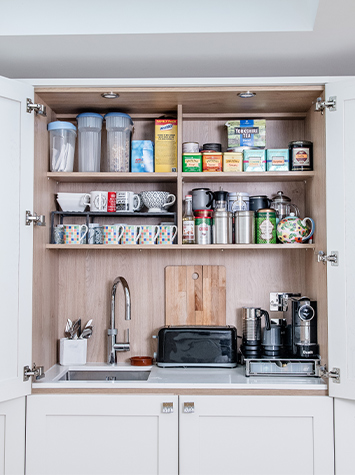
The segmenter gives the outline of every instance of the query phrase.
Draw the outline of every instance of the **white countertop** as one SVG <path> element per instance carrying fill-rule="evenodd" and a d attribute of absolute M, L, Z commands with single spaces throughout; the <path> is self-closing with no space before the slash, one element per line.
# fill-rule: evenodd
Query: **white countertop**
<path fill-rule="evenodd" d="M 233 369 L 215 368 L 160 368 L 156 366 L 135 366 L 125 363 L 112 366 L 103 363 L 89 364 L 78 366 L 65 366 L 55 365 L 47 370 L 44 378 L 32 384 L 33 389 L 106 389 L 110 388 L 135 389 L 170 389 L 174 390 L 181 389 L 201 389 L 206 390 L 210 389 L 235 390 L 255 389 L 262 390 L 306 390 L 323 391 L 327 389 L 327 385 L 322 378 L 310 377 L 289 377 L 285 376 L 273 377 L 266 376 L 250 377 L 245 377 L 245 366 L 239 366 Z M 88 370 L 103 371 L 117 370 L 128 371 L 151 371 L 147 381 L 58 381 L 69 370 Z"/>

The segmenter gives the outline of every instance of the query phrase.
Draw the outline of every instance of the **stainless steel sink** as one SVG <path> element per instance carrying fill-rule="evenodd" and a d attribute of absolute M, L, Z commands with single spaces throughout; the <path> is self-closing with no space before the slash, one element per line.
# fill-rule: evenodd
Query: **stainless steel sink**
<path fill-rule="evenodd" d="M 138 370 L 134 371 L 124 370 L 109 369 L 105 370 L 68 370 L 58 381 L 147 381 L 150 374 L 150 370 L 142 371 Z"/>

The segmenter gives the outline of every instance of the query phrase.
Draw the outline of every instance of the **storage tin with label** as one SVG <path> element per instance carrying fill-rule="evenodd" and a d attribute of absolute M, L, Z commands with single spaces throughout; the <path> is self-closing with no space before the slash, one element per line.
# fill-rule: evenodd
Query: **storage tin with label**
<path fill-rule="evenodd" d="M 289 149 L 290 171 L 313 171 L 313 143 L 309 141 L 301 140 L 303 141 L 294 141 L 289 143 Z"/>
<path fill-rule="evenodd" d="M 205 213 L 199 213 L 199 211 L 206 211 L 204 210 L 197 210 L 195 213 L 195 244 L 212 244 L 212 218 Z"/>
<path fill-rule="evenodd" d="M 213 152 L 209 153 L 202 153 L 203 172 L 221 172 L 222 170 L 222 153 L 218 152 Z"/>
<path fill-rule="evenodd" d="M 185 172 L 202 172 L 202 154 L 200 153 L 183 153 L 182 158 L 183 158 L 182 163 L 182 171 Z"/>
<path fill-rule="evenodd" d="M 261 244 L 276 244 L 276 211 L 272 209 L 259 209 L 256 213 L 256 243 Z"/>
<path fill-rule="evenodd" d="M 225 152 L 223 155 L 223 171 L 226 172 L 242 172 L 243 170 L 243 152 Z"/>
<path fill-rule="evenodd" d="M 266 171 L 266 155 L 265 150 L 261 149 L 255 149 L 250 150 L 245 150 L 243 153 L 243 170 L 246 172 L 259 172 Z"/>
<path fill-rule="evenodd" d="M 289 149 L 267 149 L 266 152 L 267 167 L 267 171 L 289 171 Z"/>

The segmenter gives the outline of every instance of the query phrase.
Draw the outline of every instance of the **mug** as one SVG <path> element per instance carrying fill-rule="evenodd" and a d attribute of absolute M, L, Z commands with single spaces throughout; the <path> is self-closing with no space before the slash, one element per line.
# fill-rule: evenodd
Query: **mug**
<path fill-rule="evenodd" d="M 108 194 L 108 192 L 102 191 L 93 191 L 90 193 L 90 197 L 89 201 L 85 201 L 85 204 L 90 205 L 90 211 L 93 212 L 107 212 Z"/>
<path fill-rule="evenodd" d="M 192 205 L 193 211 L 200 210 L 211 209 L 212 207 L 214 196 L 213 192 L 208 188 L 196 188 L 192 190 Z"/>
<path fill-rule="evenodd" d="M 64 244 L 64 226 L 63 224 L 59 224 L 53 228 L 53 243 L 56 244 Z"/>
<path fill-rule="evenodd" d="M 139 244 L 155 244 L 160 232 L 160 226 L 156 225 L 141 225 L 141 233 L 139 239 Z"/>
<path fill-rule="evenodd" d="M 133 212 L 138 210 L 142 208 L 142 203 L 141 198 L 138 194 L 131 191 L 117 191 L 116 194 L 116 212 Z"/>
<path fill-rule="evenodd" d="M 123 232 L 121 244 L 137 244 L 137 242 L 141 234 L 141 226 L 139 225 L 130 225 L 124 224 L 126 225 L 122 225 L 124 229 Z"/>
<path fill-rule="evenodd" d="M 118 224 L 114 224 L 112 225 L 105 225 L 102 227 L 103 233 L 103 241 L 102 239 L 103 244 L 120 244 L 120 241 L 123 235 L 124 229 L 124 225 Z"/>
<path fill-rule="evenodd" d="M 103 227 L 98 223 L 89 223 L 88 238 L 88 244 L 103 244 Z"/>
<path fill-rule="evenodd" d="M 158 239 L 158 244 L 173 244 L 175 238 L 177 233 L 177 226 L 173 225 L 169 223 L 161 223 L 160 228 Z"/>
<path fill-rule="evenodd" d="M 70 224 L 65 224 L 64 227 L 64 243 L 67 244 L 83 244 L 88 231 L 88 227 L 86 225 Z"/>

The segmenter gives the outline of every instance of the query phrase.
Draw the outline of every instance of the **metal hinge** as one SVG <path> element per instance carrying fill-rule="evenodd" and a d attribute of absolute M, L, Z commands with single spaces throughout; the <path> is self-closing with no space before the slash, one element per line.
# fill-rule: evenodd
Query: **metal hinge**
<path fill-rule="evenodd" d="M 27 98 L 26 105 L 26 112 L 30 113 L 33 111 L 40 115 L 46 116 L 46 106 L 45 106 L 41 104 L 34 104 L 30 98 Z"/>
<path fill-rule="evenodd" d="M 315 111 L 321 111 L 322 115 L 323 115 L 325 109 L 328 108 L 329 111 L 335 111 L 337 110 L 336 105 L 337 98 L 336 96 L 332 96 L 330 97 L 329 97 L 328 101 L 323 101 L 321 97 L 317 97 L 315 104 Z"/>
<path fill-rule="evenodd" d="M 37 380 L 43 378 L 45 375 L 43 366 L 38 366 L 38 368 L 34 362 L 33 366 L 32 371 L 29 366 L 25 366 L 24 368 L 23 375 L 23 381 L 28 381 L 31 376 L 32 376 Z"/>
<path fill-rule="evenodd" d="M 330 255 L 326 255 L 323 251 L 319 251 L 318 254 L 318 262 L 323 262 L 323 264 L 327 264 L 325 263 L 330 262 L 332 266 L 338 266 L 339 264 L 338 260 L 339 256 L 339 255 L 338 251 L 331 251 L 331 253 Z"/>
<path fill-rule="evenodd" d="M 33 221 L 34 225 L 41 226 L 46 226 L 45 215 L 37 215 L 35 212 L 33 216 L 29 210 L 26 210 L 26 220 L 25 222 L 26 226 L 29 226 Z"/>
<path fill-rule="evenodd" d="M 328 373 L 326 365 L 320 367 L 320 376 L 326 378 L 332 379 L 334 383 L 340 383 L 340 369 L 338 368 L 334 368 L 330 371 Z"/>

